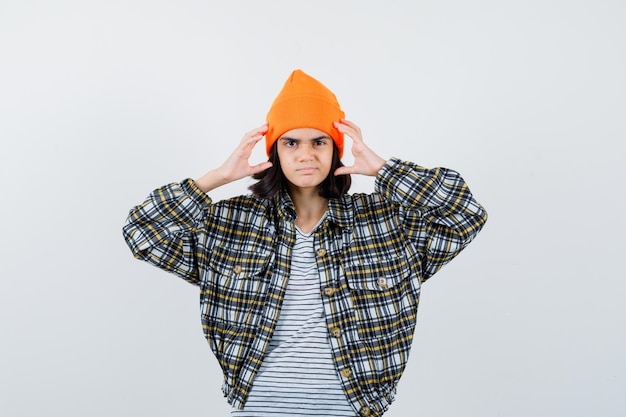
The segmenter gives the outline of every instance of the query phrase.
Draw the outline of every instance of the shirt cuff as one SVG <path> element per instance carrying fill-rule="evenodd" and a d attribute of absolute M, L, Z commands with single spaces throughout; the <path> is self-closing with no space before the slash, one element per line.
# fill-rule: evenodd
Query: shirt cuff
<path fill-rule="evenodd" d="M 181 181 L 181 187 L 198 206 L 202 208 L 212 204 L 212 199 L 196 185 L 194 181 L 190 178 Z"/>

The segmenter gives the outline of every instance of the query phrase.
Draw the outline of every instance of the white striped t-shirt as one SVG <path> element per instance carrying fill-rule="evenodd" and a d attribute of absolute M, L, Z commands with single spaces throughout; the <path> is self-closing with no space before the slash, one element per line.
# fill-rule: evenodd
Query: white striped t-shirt
<path fill-rule="evenodd" d="M 243 410 L 232 409 L 231 416 L 244 417 L 264 417 L 287 416 L 296 417 L 313 416 L 354 417 L 355 413 L 344 394 L 333 362 L 321 297 L 320 278 L 316 265 L 312 232 L 306 235 L 296 228 L 296 240 L 292 254 L 292 265 L 284 299 L 275 331 L 271 340 L 264 360 L 255 378 L 248 398 Z"/>

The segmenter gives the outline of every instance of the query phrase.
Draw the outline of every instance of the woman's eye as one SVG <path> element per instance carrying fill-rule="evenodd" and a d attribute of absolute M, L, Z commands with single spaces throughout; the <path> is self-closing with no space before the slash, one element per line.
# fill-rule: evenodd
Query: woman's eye
<path fill-rule="evenodd" d="M 289 140 L 285 142 L 285 145 L 288 147 L 292 147 L 296 145 L 296 142 L 294 141 Z"/>
<path fill-rule="evenodd" d="M 319 140 L 315 142 L 316 147 L 317 146 L 321 146 L 325 145 L 326 142 L 323 140 Z"/>

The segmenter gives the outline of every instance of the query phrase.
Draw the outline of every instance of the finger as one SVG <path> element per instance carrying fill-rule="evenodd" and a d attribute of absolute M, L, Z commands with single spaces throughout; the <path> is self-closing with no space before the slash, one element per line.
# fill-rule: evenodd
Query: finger
<path fill-rule="evenodd" d="M 243 137 L 242 142 L 249 138 L 258 136 L 259 135 L 263 136 L 267 131 L 268 129 L 268 125 L 269 124 L 265 123 L 264 124 L 260 126 L 245 133 Z"/>
<path fill-rule="evenodd" d="M 361 128 L 354 123 L 345 119 L 340 119 L 340 122 L 341 124 L 350 128 L 359 135 L 360 138 L 362 135 Z"/>
<path fill-rule="evenodd" d="M 251 166 L 252 173 L 255 174 L 264 171 L 268 169 L 273 166 L 272 162 L 266 161 L 253 166 Z"/>
<path fill-rule="evenodd" d="M 346 119 L 340 119 L 340 122 L 351 127 L 359 132 L 361 132 L 361 129 L 354 123 Z"/>
<path fill-rule="evenodd" d="M 337 168 L 334 173 L 335 176 L 345 175 L 354 174 L 356 173 L 354 166 L 344 166 Z"/>
<path fill-rule="evenodd" d="M 266 122 L 260 126 L 254 129 L 247 133 L 263 133 L 267 132 L 268 128 L 268 123 Z"/>
<path fill-rule="evenodd" d="M 341 132 L 347 135 L 355 141 L 358 142 L 362 142 L 362 136 L 359 128 L 357 127 L 355 128 L 345 123 L 338 122 L 334 122 L 334 126 Z"/>
<path fill-rule="evenodd" d="M 248 137 L 243 143 L 254 144 L 258 142 L 264 138 L 264 135 L 262 134 L 256 134 L 256 135 Z"/>
<path fill-rule="evenodd" d="M 242 149 L 252 148 L 260 141 L 264 138 L 264 134 L 262 133 L 255 133 L 257 134 L 248 137 L 244 137 L 241 142 L 240 145 Z"/>

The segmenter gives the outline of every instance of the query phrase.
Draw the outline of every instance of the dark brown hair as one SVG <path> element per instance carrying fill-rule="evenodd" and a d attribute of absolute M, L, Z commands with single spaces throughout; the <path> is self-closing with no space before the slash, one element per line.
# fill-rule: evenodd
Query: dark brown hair
<path fill-rule="evenodd" d="M 269 161 L 274 165 L 266 170 L 253 175 L 252 178 L 260 180 L 247 188 L 258 198 L 272 199 L 282 188 L 286 188 L 287 184 L 287 180 L 282 171 L 278 155 L 277 146 L 277 142 L 275 142 L 270 151 Z M 328 175 L 324 181 L 318 185 L 318 191 L 319 195 L 325 198 L 337 198 L 348 192 L 351 185 L 351 178 L 349 174 L 336 176 L 334 174 L 335 170 L 345 165 L 340 161 L 338 149 L 333 141 L 333 153 L 330 171 Z"/>

